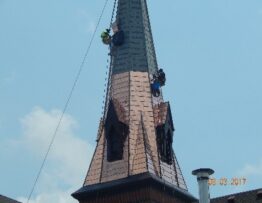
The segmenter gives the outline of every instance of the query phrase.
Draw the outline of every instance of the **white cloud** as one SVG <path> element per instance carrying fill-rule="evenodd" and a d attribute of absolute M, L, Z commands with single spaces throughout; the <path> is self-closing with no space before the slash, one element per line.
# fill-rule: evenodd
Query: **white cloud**
<path fill-rule="evenodd" d="M 241 175 L 245 177 L 246 175 L 246 177 L 249 176 L 257 176 L 255 177 L 261 176 L 262 178 L 262 161 L 258 162 L 260 163 L 254 165 L 250 164 L 246 164 L 239 172 L 239 175 Z"/>
<path fill-rule="evenodd" d="M 77 123 L 71 115 L 66 114 L 64 117 L 49 155 L 46 165 L 40 178 L 36 189 L 34 197 L 30 203 L 71 203 L 76 201 L 69 195 L 81 186 L 93 152 L 93 147 L 85 141 L 76 136 L 73 131 L 77 128 Z M 19 141 L 20 146 L 24 146 L 33 154 L 40 158 L 44 155 L 56 127 L 62 111 L 54 110 L 48 112 L 39 107 L 35 107 L 32 112 L 25 116 L 21 121 L 23 128 L 23 136 Z M 25 198 L 21 197 L 20 196 L 19 200 L 26 203 Z"/>
<path fill-rule="evenodd" d="M 77 203 L 77 201 L 76 201 L 69 195 L 71 191 L 70 190 L 68 191 L 57 190 L 50 193 L 44 193 L 37 195 L 35 199 L 30 200 L 30 203 L 64 203 Z M 23 203 L 27 202 L 27 199 L 22 197 L 23 198 L 18 198 L 18 201 L 23 202 Z"/>

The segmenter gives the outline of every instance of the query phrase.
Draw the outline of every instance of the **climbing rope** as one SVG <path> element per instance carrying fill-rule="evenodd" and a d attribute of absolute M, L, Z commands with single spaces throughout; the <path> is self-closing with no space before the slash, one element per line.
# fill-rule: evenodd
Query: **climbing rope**
<path fill-rule="evenodd" d="M 105 119 L 108 106 L 109 100 L 110 91 L 111 87 L 111 81 L 113 65 L 113 58 L 114 58 L 111 53 L 110 53 L 110 59 L 107 60 L 107 69 L 105 81 L 107 80 L 107 83 L 105 83 L 105 86 L 103 100 L 102 114 L 103 120 Z M 113 11 L 111 17 L 109 28 L 110 31 L 111 29 L 115 14 L 117 2 L 117 0 L 115 0 L 114 3 L 113 7 Z M 109 45 L 109 53 L 110 51 L 111 52 L 110 47 Z"/>
<path fill-rule="evenodd" d="M 44 167 L 48 156 L 52 146 L 54 142 L 58 131 L 63 119 L 65 113 L 68 107 L 74 91 L 75 89 L 83 69 L 88 55 L 92 44 L 96 34 L 98 27 L 100 23 L 106 7 L 108 3 L 109 0 L 105 0 L 105 2 L 100 15 L 94 31 L 89 44 L 87 48 L 82 61 L 79 68 L 75 78 L 73 82 L 72 88 L 70 90 L 66 101 L 61 115 L 59 119 L 58 123 L 55 129 L 50 142 L 47 150 L 45 154 L 41 165 L 37 174 L 36 178 L 34 182 L 31 190 L 28 196 L 27 203 L 29 203 L 38 181 L 41 175 L 42 171 Z"/>
<path fill-rule="evenodd" d="M 108 76 L 109 78 L 108 74 L 110 67 L 109 69 L 110 63 L 110 59 L 107 59 L 106 72 L 106 74 L 104 82 L 103 98 L 102 105 L 101 117 L 103 118 L 104 113 L 105 109 L 106 99 L 107 92 L 108 80 L 109 80 Z"/>
<path fill-rule="evenodd" d="M 117 2 L 117 0 L 115 0 L 114 3 L 112 14 L 110 22 L 109 29 L 109 31 L 112 26 L 114 18 L 116 8 Z"/>
<path fill-rule="evenodd" d="M 109 102 L 109 99 L 111 87 L 111 79 L 112 75 L 113 63 L 113 56 L 111 56 L 110 59 L 110 63 L 108 69 L 108 73 L 107 71 L 108 75 L 107 88 L 105 93 L 106 93 L 104 105 L 103 116 L 103 120 L 105 120 L 106 116 L 106 114 Z"/>

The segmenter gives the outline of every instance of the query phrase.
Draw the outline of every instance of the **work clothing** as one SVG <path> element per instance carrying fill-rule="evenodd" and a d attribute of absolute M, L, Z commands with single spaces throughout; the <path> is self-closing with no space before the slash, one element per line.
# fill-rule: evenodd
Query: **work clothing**
<path fill-rule="evenodd" d="M 112 42 L 114 46 L 121 46 L 124 42 L 124 32 L 121 30 L 117 32 L 113 35 L 112 40 Z"/>

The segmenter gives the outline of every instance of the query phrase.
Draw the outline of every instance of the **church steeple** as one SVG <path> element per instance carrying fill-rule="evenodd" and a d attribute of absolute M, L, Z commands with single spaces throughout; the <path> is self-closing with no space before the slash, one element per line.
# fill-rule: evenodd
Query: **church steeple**
<path fill-rule="evenodd" d="M 111 52 L 111 68 L 104 116 L 101 120 L 99 127 L 97 139 L 97 144 L 83 187 L 72 195 L 82 203 L 97 202 L 119 202 L 123 203 L 142 202 L 146 200 L 146 202 L 192 202 L 196 199 L 187 192 L 187 187 L 172 147 L 173 139 L 174 127 L 169 103 L 164 101 L 161 94 L 156 96 L 153 92 L 152 85 L 152 76 L 158 72 L 157 62 L 149 18 L 146 0 L 119 0 L 116 19 L 116 23 L 118 28 L 116 34 L 121 33 L 121 43 L 114 43 L 115 34 L 112 39 Z M 164 187 L 166 191 L 161 191 Z M 166 201 L 161 201 L 162 197 Z"/>

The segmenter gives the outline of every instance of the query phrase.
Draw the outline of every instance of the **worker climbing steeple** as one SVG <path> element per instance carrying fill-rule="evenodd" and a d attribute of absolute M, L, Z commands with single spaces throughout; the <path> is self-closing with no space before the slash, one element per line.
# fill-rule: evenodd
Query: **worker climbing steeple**
<path fill-rule="evenodd" d="M 101 36 L 102 40 L 103 43 L 107 45 L 109 45 L 111 42 L 110 30 L 108 29 L 105 30 L 107 31 L 102 32 Z"/>
<path fill-rule="evenodd" d="M 115 47 L 119 47 L 119 46 L 123 45 L 124 41 L 124 34 L 123 30 L 120 29 L 116 22 L 112 25 L 114 26 L 113 29 L 113 34 L 111 37 L 110 33 L 110 29 L 106 29 L 106 31 L 103 31 L 101 35 L 102 41 L 105 45 L 109 45 L 110 47 L 111 48 L 115 46 Z"/>
<path fill-rule="evenodd" d="M 103 32 L 102 33 L 101 35 L 102 41 L 105 45 L 109 45 L 110 49 L 110 51 L 109 55 L 113 55 L 115 49 L 120 46 L 123 45 L 125 37 L 123 30 L 122 31 L 117 20 L 113 24 L 113 19 L 115 11 L 115 7 L 116 7 L 117 0 L 115 0 L 114 6 L 110 23 L 110 28 Z M 110 32 L 112 28 L 113 34 L 111 37 Z"/>
<path fill-rule="evenodd" d="M 165 74 L 163 70 L 164 69 L 159 69 L 158 72 L 152 75 L 151 76 L 151 87 L 152 93 L 154 97 L 159 97 L 161 93 L 160 90 L 161 87 L 165 85 L 166 79 Z"/>
<path fill-rule="evenodd" d="M 93 202 L 108 203 L 158 202 L 187 203 L 197 200 L 188 193 L 186 184 L 174 152 L 172 148 L 174 128 L 170 106 L 168 102 L 164 102 L 161 89 L 166 83 L 166 76 L 163 70 L 158 68 L 146 0 L 118 0 L 116 16 L 115 21 L 111 20 L 110 29 L 103 32 L 101 36 L 104 43 L 110 46 L 110 56 L 111 60 L 104 114 L 99 127 L 97 138 L 97 145 L 82 188 L 72 195 L 82 203 L 89 203 Z"/>

